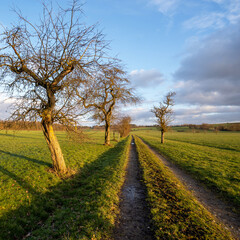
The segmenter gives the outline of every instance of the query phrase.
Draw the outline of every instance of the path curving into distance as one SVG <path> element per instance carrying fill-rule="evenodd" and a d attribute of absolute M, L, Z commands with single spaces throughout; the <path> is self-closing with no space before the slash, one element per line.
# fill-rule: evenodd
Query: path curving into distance
<path fill-rule="evenodd" d="M 155 239 L 153 232 L 151 231 L 150 220 L 150 211 L 147 205 L 146 198 L 146 189 L 142 181 L 142 175 L 139 164 L 138 159 L 135 143 L 133 137 L 132 139 L 130 149 L 128 165 L 126 171 L 125 181 L 122 190 L 120 197 L 120 213 L 119 220 L 115 229 L 114 234 L 114 239 L 117 240 L 144 240 L 151 240 Z"/>
<path fill-rule="evenodd" d="M 212 192 L 211 190 L 204 186 L 198 181 L 192 177 L 173 163 L 168 160 L 161 155 L 144 141 L 142 140 L 148 147 L 160 160 L 167 167 L 171 170 L 174 174 L 194 196 L 204 207 L 222 223 L 232 233 L 235 238 L 240 240 L 240 215 L 232 211 L 233 207 L 229 205 L 223 201 L 218 197 L 216 193 Z"/>

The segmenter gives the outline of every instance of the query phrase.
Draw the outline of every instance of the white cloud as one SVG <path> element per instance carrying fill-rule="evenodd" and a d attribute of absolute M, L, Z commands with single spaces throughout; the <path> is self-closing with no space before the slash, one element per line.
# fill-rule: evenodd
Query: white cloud
<path fill-rule="evenodd" d="M 16 98 L 11 97 L 11 98 L 6 94 L 2 92 L 0 94 L 0 120 L 4 120 L 10 117 L 11 114 L 13 110 L 13 105 L 16 101 Z"/>
<path fill-rule="evenodd" d="M 212 28 L 219 29 L 224 27 L 226 23 L 224 18 L 224 14 L 222 13 L 210 13 L 200 16 L 196 16 L 188 20 L 183 23 L 184 28 L 189 29 L 206 29 L 211 27 Z"/>
<path fill-rule="evenodd" d="M 181 0 L 148 0 L 149 3 L 157 7 L 158 11 L 165 15 L 171 16 L 183 13 L 184 11 L 189 13 L 196 13 L 194 16 L 190 17 L 186 20 L 183 23 L 184 28 L 189 29 L 201 29 L 199 30 L 208 29 L 217 29 L 222 28 L 230 24 L 237 24 L 240 20 L 240 0 L 198 0 L 200 1 L 192 0 L 187 1 Z"/>
<path fill-rule="evenodd" d="M 8 100 L 4 99 L 6 100 L 0 100 L 0 120 L 4 120 L 10 116 L 11 106 L 13 102 L 11 101 L 13 100 Z"/>
<path fill-rule="evenodd" d="M 134 70 L 130 72 L 130 79 L 133 86 L 139 88 L 155 88 L 162 84 L 164 80 L 162 73 L 155 69 L 147 70 L 142 69 L 140 70 Z"/>
<path fill-rule="evenodd" d="M 149 110 L 151 110 L 151 107 L 147 106 L 144 102 L 144 105 L 132 107 L 125 108 L 121 109 L 121 113 L 123 116 L 127 116 L 127 115 L 131 117 L 132 121 L 132 123 L 139 125 L 151 125 L 155 124 L 155 119 L 153 113 Z"/>
<path fill-rule="evenodd" d="M 205 105 L 203 106 L 194 106 L 186 108 L 178 108 L 175 112 L 176 115 L 188 115 L 192 114 L 193 115 L 212 114 L 229 113 L 240 113 L 240 106 L 217 106 L 209 105 Z"/>
<path fill-rule="evenodd" d="M 174 124 L 193 124 L 212 123 L 235 122 L 239 122 L 240 116 L 240 107 L 238 106 L 211 106 L 207 105 L 209 106 L 185 107 L 179 108 L 175 110 L 175 117 Z"/>
<path fill-rule="evenodd" d="M 227 19 L 228 19 L 230 23 L 235 24 L 238 22 L 239 22 L 240 18 L 240 1 L 238 0 L 232 0 L 228 6 L 228 8 Z"/>
<path fill-rule="evenodd" d="M 213 2 L 214 2 L 218 4 L 221 4 L 225 2 L 225 0 L 208 0 L 206 1 Z"/>
<path fill-rule="evenodd" d="M 240 106 L 240 57 L 240 34 L 238 25 L 233 27 L 222 30 L 205 39 L 204 43 L 201 45 L 196 45 L 195 49 L 192 48 L 188 55 L 182 62 L 179 69 L 177 71 L 174 76 L 177 81 L 175 85 L 177 93 L 176 98 L 176 102 L 188 104 L 222 106 Z"/>
<path fill-rule="evenodd" d="M 213 11 L 207 10 L 198 15 L 195 16 L 187 20 L 183 23 L 183 26 L 188 29 L 201 29 L 199 30 L 208 29 L 219 29 L 224 27 L 230 24 L 235 24 L 239 22 L 240 18 L 240 1 L 238 0 L 231 0 L 227 1 L 223 0 L 210 0 L 207 2 L 214 2 L 219 5 L 218 6 L 218 11 L 217 9 Z"/>
<path fill-rule="evenodd" d="M 166 15 L 171 14 L 174 12 L 177 7 L 177 6 L 179 2 L 179 0 L 151 0 L 150 3 L 157 6 L 159 12 L 161 12 L 161 13 Z"/>

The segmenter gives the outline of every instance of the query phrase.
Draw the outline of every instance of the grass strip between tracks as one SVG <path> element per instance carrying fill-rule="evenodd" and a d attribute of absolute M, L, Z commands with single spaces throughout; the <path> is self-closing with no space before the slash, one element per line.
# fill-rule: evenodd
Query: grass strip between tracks
<path fill-rule="evenodd" d="M 222 227 L 206 209 L 201 206 L 183 186 L 179 180 L 170 172 L 139 138 L 135 137 L 135 138 L 140 164 L 143 171 L 143 178 L 147 188 L 148 200 L 150 206 L 153 223 L 155 227 L 155 234 L 157 239 L 225 239 L 232 239 L 230 234 Z"/>

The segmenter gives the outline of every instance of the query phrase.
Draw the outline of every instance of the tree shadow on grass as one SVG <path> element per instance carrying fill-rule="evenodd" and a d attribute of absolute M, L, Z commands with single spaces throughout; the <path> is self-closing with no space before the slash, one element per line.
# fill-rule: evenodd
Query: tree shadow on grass
<path fill-rule="evenodd" d="M 114 182 L 119 181 L 117 172 L 119 167 L 122 155 L 126 146 L 127 138 L 117 144 L 114 148 L 109 149 L 93 162 L 85 165 L 73 178 L 64 180 L 57 185 L 49 189 L 48 193 L 42 194 L 35 192 L 33 195 L 33 199 L 30 205 L 21 206 L 16 210 L 8 212 L 0 218 L 0 239 L 24 239 L 39 239 L 91 239 L 94 233 L 98 240 L 104 236 L 105 232 L 108 236 L 108 232 L 114 227 L 111 218 L 110 208 L 109 204 L 112 200 L 111 192 L 115 187 Z M 99 236 L 101 231 L 103 235 Z"/>
<path fill-rule="evenodd" d="M 37 137 L 27 136 L 12 134 L 8 133 L 4 133 L 0 132 L 0 136 L 5 136 L 15 138 L 26 138 L 30 139 L 28 138 L 35 139 L 40 139 Z"/>
<path fill-rule="evenodd" d="M 11 157 L 15 157 L 20 158 L 25 160 L 30 161 L 37 164 L 42 165 L 44 165 L 49 167 L 53 166 L 51 164 L 43 161 L 32 158 L 27 157 L 23 155 L 13 153 L 1 150 L 0 149 L 0 153 L 7 154 L 11 156 Z"/>
<path fill-rule="evenodd" d="M 23 188 L 30 192 L 31 194 L 36 195 L 37 193 L 37 191 L 30 185 L 32 184 L 30 184 L 21 178 L 19 177 L 15 174 L 11 172 L 4 168 L 5 167 L 0 166 L 0 172 L 1 172 L 6 175 L 7 175 L 14 180 Z"/>

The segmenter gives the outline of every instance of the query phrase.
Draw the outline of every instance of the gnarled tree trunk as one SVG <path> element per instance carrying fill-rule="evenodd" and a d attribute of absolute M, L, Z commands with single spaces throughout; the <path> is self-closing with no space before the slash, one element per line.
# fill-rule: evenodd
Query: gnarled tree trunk
<path fill-rule="evenodd" d="M 110 145 L 110 123 L 111 122 L 107 121 L 105 123 L 105 145 Z"/>
<path fill-rule="evenodd" d="M 43 119 L 41 123 L 42 123 L 43 132 L 49 148 L 53 162 L 53 168 L 56 172 L 61 173 L 66 173 L 67 171 L 66 165 L 64 159 L 59 143 L 54 133 L 52 123 L 49 121 L 45 119 Z"/>

